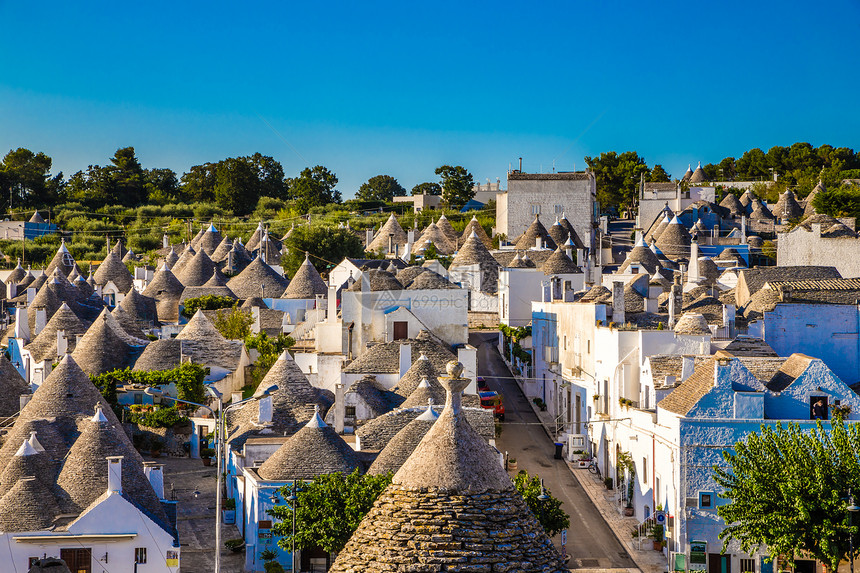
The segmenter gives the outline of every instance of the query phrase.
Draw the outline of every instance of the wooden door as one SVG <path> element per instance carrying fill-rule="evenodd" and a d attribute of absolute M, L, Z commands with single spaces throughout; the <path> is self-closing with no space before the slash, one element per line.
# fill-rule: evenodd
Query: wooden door
<path fill-rule="evenodd" d="M 404 321 L 395 321 L 393 324 L 393 340 L 399 340 L 408 338 L 408 322 Z"/>
<path fill-rule="evenodd" d="M 73 573 L 92 573 L 92 559 L 91 548 L 73 548 L 71 549 L 61 549 L 61 559 L 65 561 L 69 569 Z"/>

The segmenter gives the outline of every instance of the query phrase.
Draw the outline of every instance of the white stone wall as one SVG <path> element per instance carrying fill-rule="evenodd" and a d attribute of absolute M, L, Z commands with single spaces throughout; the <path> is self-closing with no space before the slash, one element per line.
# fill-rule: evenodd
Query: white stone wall
<path fill-rule="evenodd" d="M 596 197 L 596 184 L 593 175 L 588 173 L 522 174 L 513 172 L 508 174 L 508 190 L 506 194 L 500 194 L 497 200 L 497 232 L 506 234 L 510 241 L 522 234 L 534 220 L 533 207 L 539 206 L 542 222 L 547 229 L 554 223 L 556 215 L 560 217 L 563 211 L 582 241 L 587 245 L 591 242 L 591 227 Z M 556 213 L 556 206 L 560 207 Z"/>
<path fill-rule="evenodd" d="M 820 226 L 814 225 L 811 232 L 799 227 L 788 233 L 779 234 L 777 245 L 777 266 L 831 266 L 836 267 L 844 278 L 860 278 L 860 238 L 821 238 L 820 233 Z"/>

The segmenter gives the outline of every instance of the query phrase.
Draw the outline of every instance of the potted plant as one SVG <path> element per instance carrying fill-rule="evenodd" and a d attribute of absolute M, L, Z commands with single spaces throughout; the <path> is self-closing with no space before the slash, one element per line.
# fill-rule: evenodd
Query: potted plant
<path fill-rule="evenodd" d="M 518 465 L 517 460 L 516 458 L 509 458 L 508 461 L 508 468 L 512 470 L 516 470 L 518 469 Z"/>
<path fill-rule="evenodd" d="M 660 551 L 662 550 L 664 534 L 665 532 L 663 524 L 656 524 L 651 527 L 650 536 L 653 541 L 653 549 L 656 551 Z"/>
<path fill-rule="evenodd" d="M 238 553 L 244 550 L 245 546 L 245 541 L 241 538 L 227 539 L 224 544 L 226 548 L 230 550 L 231 552 Z"/>
<path fill-rule="evenodd" d="M 201 458 L 204 466 L 211 466 L 212 459 L 215 455 L 215 450 L 211 448 L 203 448 L 200 452 Z"/>
<path fill-rule="evenodd" d="M 222 520 L 224 524 L 235 524 L 236 518 L 236 504 L 235 499 L 231 498 L 227 498 L 224 503 L 224 507 L 222 511 Z"/>
<path fill-rule="evenodd" d="M 153 438 L 150 443 L 150 453 L 151 457 L 156 458 L 160 457 L 162 449 L 164 445 L 163 441 L 157 438 Z"/>
<path fill-rule="evenodd" d="M 611 490 L 613 489 L 613 478 L 609 477 L 605 477 L 604 480 L 604 484 L 606 488 L 606 489 Z"/>

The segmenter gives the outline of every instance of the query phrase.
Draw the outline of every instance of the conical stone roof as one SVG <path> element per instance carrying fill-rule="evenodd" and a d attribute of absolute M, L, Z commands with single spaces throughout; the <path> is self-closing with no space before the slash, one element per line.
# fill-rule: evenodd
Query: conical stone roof
<path fill-rule="evenodd" d="M 258 257 L 251 262 L 242 272 L 228 281 L 227 285 L 241 300 L 254 296 L 261 296 L 265 298 L 280 298 L 290 282 Z"/>
<path fill-rule="evenodd" d="M 434 246 L 439 254 L 444 255 L 452 255 L 456 250 L 456 243 L 452 243 L 445 234 L 436 224 L 431 222 L 424 230 L 413 246 L 413 254 L 417 255 L 423 253 L 423 250 L 428 246 L 428 242 Z"/>
<path fill-rule="evenodd" d="M 13 457 L 0 474 L 0 497 L 6 494 L 22 478 L 28 476 L 34 476 L 49 488 L 53 486 L 57 473 L 57 466 L 44 449 L 38 450 L 31 445 L 28 439 L 24 439 Z"/>
<path fill-rule="evenodd" d="M 798 202 L 792 190 L 787 189 L 781 196 L 771 212 L 777 217 L 784 220 L 796 219 L 800 217 L 804 214 L 804 209 Z"/>
<path fill-rule="evenodd" d="M 691 241 L 691 236 L 687 230 L 680 221 L 676 215 L 665 228 L 657 239 L 656 244 L 660 251 L 670 258 L 675 258 L 689 256 Z"/>
<path fill-rule="evenodd" d="M 111 251 L 118 259 L 122 260 L 127 254 L 127 250 L 122 239 L 121 238 L 116 241 L 114 246 Z"/>
<path fill-rule="evenodd" d="M 707 181 L 705 174 L 701 166 L 701 162 L 693 172 L 688 181 L 692 184 L 699 184 Z"/>
<path fill-rule="evenodd" d="M 436 225 L 446 237 L 451 245 L 457 246 L 459 244 L 460 236 L 453 227 L 447 218 L 443 213 L 436 223 Z"/>
<path fill-rule="evenodd" d="M 368 474 L 375 475 L 390 473 L 396 473 L 413 452 L 440 415 L 432 407 L 432 400 L 428 406 L 426 411 L 411 421 L 394 436 L 380 452 L 368 470 Z"/>
<path fill-rule="evenodd" d="M 225 261 L 229 253 L 232 249 L 233 244 L 228 237 L 224 237 L 221 242 L 214 251 L 210 254 L 210 258 L 216 263 L 221 263 Z"/>
<path fill-rule="evenodd" d="M 178 259 L 170 268 L 174 275 L 178 275 L 184 267 L 186 265 L 191 261 L 196 254 L 197 251 L 189 244 L 185 249 L 180 255 Z"/>
<path fill-rule="evenodd" d="M 622 273 L 627 272 L 631 265 L 636 264 L 645 269 L 650 276 L 655 273 L 661 266 L 657 257 L 645 244 L 644 241 L 640 239 L 628 254 L 625 260 L 619 268 L 617 272 Z"/>
<path fill-rule="evenodd" d="M 660 236 L 668 225 L 674 216 L 674 214 L 672 215 L 666 214 L 659 222 L 654 229 L 650 234 L 646 235 L 646 239 L 649 241 L 653 240 L 654 241 L 658 240 Z"/>
<path fill-rule="evenodd" d="M 63 240 L 58 250 L 48 265 L 45 269 L 44 273 L 49 276 L 52 274 L 55 269 L 59 269 L 64 276 L 68 276 L 73 270 L 75 263 L 74 259 L 68 250 Z"/>
<path fill-rule="evenodd" d="M 416 389 L 421 384 L 422 380 L 427 379 L 430 384 L 437 389 L 439 400 L 439 404 L 444 396 L 444 389 L 438 381 L 438 375 L 430 360 L 422 353 L 418 358 L 414 360 L 410 368 L 406 371 L 392 391 L 396 393 L 404 398 L 408 398 Z"/>
<path fill-rule="evenodd" d="M 164 262 L 167 264 L 168 268 L 173 268 L 179 259 L 180 257 L 176 252 L 173 246 L 171 246 L 170 251 L 165 257 Z"/>
<path fill-rule="evenodd" d="M 29 386 L 4 354 L 0 358 L 0 417 L 6 417 L 11 416 L 18 412 L 20 408 L 20 396 L 29 392 Z"/>
<path fill-rule="evenodd" d="M 688 164 L 688 168 L 682 177 L 681 181 L 689 181 L 693 175 L 693 171 L 690 164 Z"/>
<path fill-rule="evenodd" d="M 744 207 L 741 203 L 737 196 L 730 192 L 726 192 L 726 196 L 722 200 L 719 205 L 729 210 L 732 215 L 739 218 L 745 211 Z"/>
<path fill-rule="evenodd" d="M 132 287 L 118 306 L 134 321 L 139 329 L 144 329 L 151 328 L 156 325 L 158 321 L 157 310 L 157 301 L 153 298 L 140 293 Z"/>
<path fill-rule="evenodd" d="M 453 269 L 464 266 L 478 265 L 481 271 L 481 281 L 480 290 L 484 292 L 496 292 L 498 287 L 498 273 L 500 266 L 498 262 L 490 253 L 477 234 L 473 232 L 462 246 L 452 261 L 449 268 Z"/>
<path fill-rule="evenodd" d="M 250 264 L 252 260 L 251 254 L 239 240 L 233 243 L 230 253 L 221 263 L 223 270 L 234 275 L 239 273 L 245 269 Z"/>
<path fill-rule="evenodd" d="M 179 318 L 179 303 L 184 287 L 165 263 L 156 271 L 152 279 L 146 287 L 142 294 L 155 300 L 158 319 L 161 322 L 176 322 Z"/>
<path fill-rule="evenodd" d="M 33 476 L 29 476 L 19 480 L 0 500 L 0 530 L 6 533 L 21 532 L 33 532 L 46 530 L 52 525 L 55 518 L 60 512 L 58 504 L 54 495 L 49 488 Z"/>
<path fill-rule="evenodd" d="M 212 223 L 201 236 L 196 245 L 196 249 L 204 251 L 207 255 L 211 257 L 219 246 L 223 239 L 221 235 Z"/>
<path fill-rule="evenodd" d="M 547 259 L 541 267 L 545 275 L 570 274 L 582 272 L 581 270 L 559 246 Z"/>
<path fill-rule="evenodd" d="M 96 284 L 105 285 L 110 281 L 114 283 L 121 293 L 126 293 L 132 288 L 133 282 L 133 277 L 121 259 L 112 251 L 98 267 L 93 276 Z"/>
<path fill-rule="evenodd" d="M 528 249 L 535 248 L 537 238 L 540 237 L 542 241 L 542 245 L 549 249 L 555 250 L 558 246 L 539 219 L 539 215 L 535 215 L 534 221 L 518 239 L 515 245 L 517 249 Z"/>
<path fill-rule="evenodd" d="M 205 315 L 202 309 L 198 309 L 192 318 L 175 338 L 178 340 L 208 340 L 220 342 L 226 342 L 225 338 Z"/>
<path fill-rule="evenodd" d="M 499 463 L 497 454 L 467 422 L 461 406 L 461 391 L 469 384 L 467 379 L 450 378 L 442 380 L 448 391 L 445 409 L 395 475 L 391 484 L 378 498 L 332 566 L 332 572 L 365 571 L 371 573 L 396 570 L 441 570 L 455 562 L 457 569 L 476 568 L 533 571 L 552 573 L 566 571 L 555 548 Z M 420 530 L 428 519 L 446 535 L 444 544 Z M 397 536 L 383 533 L 398 530 Z"/>
<path fill-rule="evenodd" d="M 264 233 L 264 229 L 262 221 L 260 222 L 251 236 L 248 240 L 244 245 L 248 252 L 254 252 L 258 248 Z"/>
<path fill-rule="evenodd" d="M 469 222 L 460 236 L 458 240 L 460 246 L 464 245 L 471 235 L 474 232 L 484 245 L 488 249 L 492 248 L 492 241 L 474 215 Z"/>
<path fill-rule="evenodd" d="M 556 245 L 563 245 L 568 241 L 569 236 L 568 230 L 562 227 L 557 217 L 555 223 L 547 230 L 551 238 L 552 238 Z"/>
<path fill-rule="evenodd" d="M 84 372 L 95 375 L 119 368 L 130 367 L 149 341 L 133 337 L 126 332 L 117 320 L 108 310 L 104 309 L 77 344 L 72 355 L 77 363 Z"/>
<path fill-rule="evenodd" d="M 314 266 L 310 261 L 308 253 L 306 253 L 305 260 L 296 272 L 283 294 L 281 298 L 292 299 L 313 299 L 318 295 L 327 295 L 327 286 Z"/>
<path fill-rule="evenodd" d="M 19 258 L 16 266 L 13 270 L 7 277 L 4 284 L 17 284 L 21 282 L 27 273 L 22 266 Z"/>
<path fill-rule="evenodd" d="M 809 216 L 818 213 L 813 204 L 815 197 L 820 193 L 826 191 L 823 181 L 819 179 L 819 181 L 807 197 L 805 198 L 804 215 Z"/>
<path fill-rule="evenodd" d="M 377 233 L 371 243 L 366 247 L 366 251 L 373 252 L 382 252 L 387 253 L 389 248 L 389 237 L 393 234 L 392 240 L 393 244 L 402 246 L 408 242 L 408 236 L 392 213 Z"/>
<path fill-rule="evenodd" d="M 176 277 L 185 287 L 190 287 L 202 286 L 212 275 L 215 265 L 208 255 L 205 250 L 201 249 L 177 272 Z"/>
<path fill-rule="evenodd" d="M 573 226 L 566 217 L 564 213 L 558 221 L 559 225 L 568 232 L 568 238 L 572 240 L 576 249 L 582 249 L 587 248 L 585 244 L 579 236 Z M 564 243 L 557 243 L 558 245 L 562 245 Z"/>
<path fill-rule="evenodd" d="M 64 301 L 47 323 L 43 329 L 26 348 L 37 362 L 48 360 L 53 361 L 57 359 L 57 331 L 63 330 L 69 345 L 69 351 L 73 351 L 77 336 L 85 333 L 88 327 L 71 309 Z"/>
<path fill-rule="evenodd" d="M 355 451 L 330 427 L 325 424 L 317 410 L 309 422 L 288 440 L 260 466 L 258 473 L 265 480 L 277 480 L 312 479 L 318 476 L 338 472 L 349 474 L 360 466 L 359 458 Z"/>

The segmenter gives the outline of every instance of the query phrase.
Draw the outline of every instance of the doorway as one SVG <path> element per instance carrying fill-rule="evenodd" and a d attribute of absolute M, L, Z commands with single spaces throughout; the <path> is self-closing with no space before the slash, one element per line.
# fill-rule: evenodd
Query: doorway
<path fill-rule="evenodd" d="M 69 569 L 73 573 L 92 573 L 92 564 L 91 548 L 74 548 L 70 549 L 60 549 L 60 558 L 65 561 Z"/>
<path fill-rule="evenodd" d="M 408 321 L 395 321 L 393 324 L 393 340 L 399 340 L 408 338 Z"/>
<path fill-rule="evenodd" d="M 709 553 L 708 558 L 708 573 L 731 573 L 731 555 L 714 553 Z"/>

